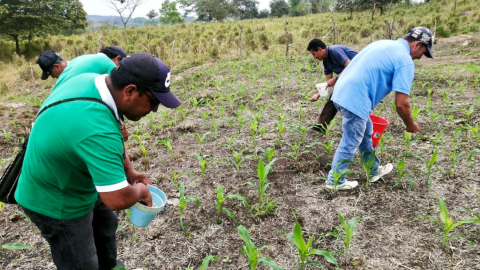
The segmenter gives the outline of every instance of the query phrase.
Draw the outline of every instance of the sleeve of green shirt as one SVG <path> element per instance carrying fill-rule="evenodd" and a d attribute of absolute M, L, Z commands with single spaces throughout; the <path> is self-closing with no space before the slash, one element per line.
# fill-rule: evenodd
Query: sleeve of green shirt
<path fill-rule="evenodd" d="M 94 184 L 98 192 L 110 192 L 122 189 L 128 186 L 123 165 L 123 146 L 121 136 L 115 133 L 109 134 L 97 134 L 87 138 L 78 144 L 75 150 L 85 163 L 92 178 Z"/>

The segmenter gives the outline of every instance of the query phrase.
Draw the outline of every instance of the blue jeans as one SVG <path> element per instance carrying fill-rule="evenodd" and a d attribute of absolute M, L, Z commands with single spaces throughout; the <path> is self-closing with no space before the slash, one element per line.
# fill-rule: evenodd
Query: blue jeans
<path fill-rule="evenodd" d="M 337 109 L 342 115 L 342 122 L 343 136 L 333 158 L 331 170 L 328 175 L 327 184 L 334 184 L 333 171 L 340 173 L 348 168 L 350 162 L 345 162 L 341 163 L 342 160 L 352 161 L 358 147 L 361 154 L 367 162 L 372 155 L 368 154 L 374 152 L 372 141 L 373 126 L 370 119 L 366 120 L 363 119 L 336 103 L 333 103 Z M 377 174 L 380 161 L 376 155 L 375 160 L 371 170 L 371 175 L 375 175 Z M 345 177 L 341 177 L 337 184 L 343 184 L 345 181 Z"/>
<path fill-rule="evenodd" d="M 49 243 L 53 260 L 58 270 L 110 270 L 118 264 L 117 259 L 116 232 L 118 224 L 116 214 L 106 207 L 99 197 L 93 210 L 85 216 L 76 219 L 68 220 L 58 220 L 35 212 L 23 207 L 25 213 L 38 228 L 45 239 Z"/>

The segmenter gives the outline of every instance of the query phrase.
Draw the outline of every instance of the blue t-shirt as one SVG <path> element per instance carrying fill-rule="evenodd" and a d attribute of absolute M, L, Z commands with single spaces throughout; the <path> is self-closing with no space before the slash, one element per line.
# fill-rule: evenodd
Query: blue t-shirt
<path fill-rule="evenodd" d="M 341 73 L 344 69 L 344 65 L 345 61 L 353 59 L 357 54 L 355 51 L 343 45 L 334 45 L 332 46 L 327 46 L 327 58 L 323 59 L 324 70 L 324 74 L 327 75 L 333 72 L 337 74 Z"/>
<path fill-rule="evenodd" d="M 414 78 L 414 63 L 411 57 L 408 43 L 402 38 L 395 41 L 389 40 L 383 40 L 374 42 L 366 47 L 349 63 L 336 83 L 332 98 L 331 100 L 365 120 L 369 120 L 369 114 L 378 103 L 387 95 L 392 91 L 403 93 L 408 95 Z"/>

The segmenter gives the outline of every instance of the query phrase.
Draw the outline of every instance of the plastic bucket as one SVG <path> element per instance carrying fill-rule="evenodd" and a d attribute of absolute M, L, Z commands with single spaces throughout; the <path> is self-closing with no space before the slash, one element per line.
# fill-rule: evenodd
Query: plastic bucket
<path fill-rule="evenodd" d="M 318 83 L 320 84 L 316 84 L 316 88 L 321 97 L 324 97 L 328 96 L 329 92 L 327 88 L 327 83 Z"/>
<path fill-rule="evenodd" d="M 372 141 L 374 149 L 375 148 L 384 132 L 389 124 L 389 122 L 387 119 L 377 116 L 373 115 L 369 115 L 373 125 Z"/>
<path fill-rule="evenodd" d="M 157 188 L 148 184 L 147 187 L 150 191 L 152 197 L 152 201 L 155 207 L 149 207 L 142 204 L 138 202 L 130 208 L 131 212 L 130 221 L 136 226 L 140 227 L 144 227 L 148 225 L 153 219 L 157 214 L 163 210 L 167 202 L 167 198 L 164 192 Z"/>

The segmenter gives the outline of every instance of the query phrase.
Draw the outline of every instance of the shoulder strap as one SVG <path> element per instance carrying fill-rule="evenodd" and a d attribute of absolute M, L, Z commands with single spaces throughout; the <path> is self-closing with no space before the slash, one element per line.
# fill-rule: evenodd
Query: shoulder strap
<path fill-rule="evenodd" d="M 105 106 L 110 110 L 114 117 L 117 121 L 118 123 L 118 119 L 116 119 L 116 117 L 115 113 L 111 107 L 101 100 L 96 98 L 84 97 L 78 97 L 74 98 L 70 98 L 61 100 L 50 104 L 46 106 L 37 114 L 36 118 L 38 118 L 42 113 L 48 109 L 57 105 L 62 104 L 67 102 L 76 101 L 88 101 L 95 102 L 101 104 Z"/>

